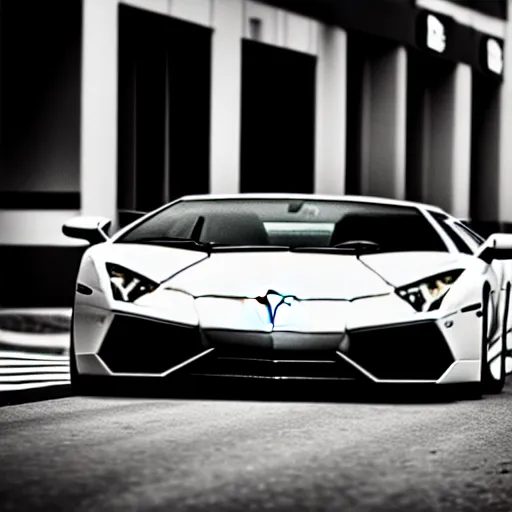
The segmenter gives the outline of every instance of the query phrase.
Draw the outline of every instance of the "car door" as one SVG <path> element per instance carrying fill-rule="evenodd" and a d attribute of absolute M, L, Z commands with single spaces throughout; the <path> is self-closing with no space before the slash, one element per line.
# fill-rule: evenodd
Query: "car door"
<path fill-rule="evenodd" d="M 502 320 L 504 313 L 505 295 L 504 291 L 506 286 L 505 279 L 504 265 L 502 261 L 495 260 L 490 264 L 484 266 L 480 260 L 475 260 L 475 268 L 467 268 L 466 272 L 472 273 L 473 278 L 481 277 L 482 287 L 484 282 L 488 282 L 490 286 L 489 301 L 488 333 L 493 340 L 501 335 Z M 485 241 L 455 218 L 440 212 L 429 212 L 457 248 L 460 253 L 470 255 L 476 255 Z"/>
<path fill-rule="evenodd" d="M 507 284 L 512 281 L 512 261 L 493 260 L 489 266 L 488 271 L 489 284 L 491 284 L 491 294 L 490 298 L 493 306 L 493 309 L 496 313 L 494 320 L 495 323 L 499 323 L 499 325 L 495 325 L 494 338 L 500 335 L 504 327 L 503 321 L 507 312 L 507 323 L 512 322 L 512 319 L 505 308 L 510 309 L 510 304 L 507 298 Z M 451 218 L 450 222 L 455 232 L 473 249 L 478 252 L 484 244 L 485 240 L 459 221 Z M 508 325 L 506 329 L 508 332 Z"/>
<path fill-rule="evenodd" d="M 489 266 L 497 276 L 500 281 L 500 289 L 497 295 L 499 297 L 497 311 L 497 318 L 498 328 L 494 334 L 491 343 L 498 340 L 505 330 L 506 336 L 507 353 L 506 364 L 506 374 L 512 374 L 512 313 L 511 309 L 512 305 L 511 297 L 512 271 L 512 260 L 494 260 Z M 469 243 L 474 243 L 480 249 L 485 242 L 485 240 L 459 221 L 453 220 L 453 228 Z M 491 350 L 490 357 L 495 357 L 499 344 L 496 344 L 496 350 Z"/>

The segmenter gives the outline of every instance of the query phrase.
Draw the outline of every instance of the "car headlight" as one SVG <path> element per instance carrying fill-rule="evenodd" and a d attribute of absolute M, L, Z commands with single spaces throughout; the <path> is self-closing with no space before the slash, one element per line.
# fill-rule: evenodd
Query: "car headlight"
<path fill-rule="evenodd" d="M 419 312 L 433 311 L 439 308 L 443 299 L 453 284 L 461 274 L 464 271 L 459 269 L 433 276 L 397 289 L 396 291 L 398 295 L 412 306 Z"/>
<path fill-rule="evenodd" d="M 115 300 L 132 303 L 142 296 L 152 292 L 158 287 L 157 283 L 137 273 L 115 264 L 106 264 L 107 270 L 109 275 L 113 296 Z"/>

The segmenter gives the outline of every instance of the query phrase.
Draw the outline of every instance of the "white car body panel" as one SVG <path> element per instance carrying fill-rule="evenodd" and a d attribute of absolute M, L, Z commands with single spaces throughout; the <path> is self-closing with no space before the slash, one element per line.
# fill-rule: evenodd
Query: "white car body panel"
<path fill-rule="evenodd" d="M 102 273 L 105 262 L 110 262 L 127 268 L 159 283 L 170 278 L 175 274 L 185 268 L 207 258 L 204 253 L 176 248 L 168 248 L 155 245 L 129 244 L 115 244 L 107 243 L 94 246 L 89 250 L 89 254 L 101 268 Z"/>
<path fill-rule="evenodd" d="M 206 260 L 184 271 L 164 284 L 177 290 L 182 290 L 196 297 L 209 296 L 252 297 L 264 296 L 268 290 L 275 290 L 282 294 L 291 295 L 299 299 L 335 299 L 352 300 L 359 297 L 388 293 L 392 291 L 391 287 L 357 260 L 354 256 L 346 255 L 278 252 L 226 253 L 214 253 Z"/>
<path fill-rule="evenodd" d="M 272 326 L 266 306 L 258 303 L 253 299 L 201 297 L 195 300 L 196 307 L 200 320 L 201 327 L 205 329 L 226 329 L 255 332 L 267 332 L 286 331 L 310 333 L 320 333 L 345 332 L 347 319 L 352 311 L 350 302 L 343 300 L 313 300 L 297 301 L 292 309 L 284 306 L 276 323 Z"/>
<path fill-rule="evenodd" d="M 476 360 L 459 360 L 454 363 L 437 382 L 437 384 L 448 384 L 467 383 L 478 382 L 480 378 L 480 359 Z"/>
<path fill-rule="evenodd" d="M 460 312 L 440 319 L 437 322 L 438 327 L 447 340 L 454 357 L 458 360 L 478 360 L 481 356 L 481 319 L 477 315 L 475 310 L 463 313 Z"/>
<path fill-rule="evenodd" d="M 402 253 L 389 253 L 364 255 L 360 258 L 362 262 L 370 267 L 385 279 L 389 283 L 395 287 L 398 287 L 413 283 L 427 276 L 449 271 L 459 268 L 465 268 L 470 262 L 474 261 L 474 257 L 467 255 L 445 252 L 406 252 Z"/>
<path fill-rule="evenodd" d="M 410 322 L 413 314 L 416 321 L 434 319 L 438 318 L 438 313 L 421 313 L 415 312 L 411 306 L 394 293 L 391 293 L 383 296 L 369 297 L 353 301 L 351 305 L 347 323 L 347 328 L 350 330 L 360 329 L 366 327 L 372 327 L 384 325 L 389 325 Z"/>

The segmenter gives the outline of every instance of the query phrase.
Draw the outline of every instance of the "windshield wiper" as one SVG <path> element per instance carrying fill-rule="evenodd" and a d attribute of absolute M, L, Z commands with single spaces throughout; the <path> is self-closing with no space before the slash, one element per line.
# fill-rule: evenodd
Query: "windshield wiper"
<path fill-rule="evenodd" d="M 285 251 L 289 251 L 289 246 L 273 245 L 239 245 L 217 244 L 213 244 L 213 248 L 215 249 L 215 252 L 264 252 Z"/>
<path fill-rule="evenodd" d="M 367 240 L 352 240 L 344 242 L 335 245 L 332 247 L 338 248 L 349 249 L 353 250 L 357 252 L 376 252 L 381 250 L 380 245 L 375 242 Z"/>
<path fill-rule="evenodd" d="M 192 249 L 199 250 L 210 250 L 215 244 L 207 242 L 200 242 L 190 239 L 181 238 L 173 237 L 148 237 L 134 240 L 126 243 L 154 244 L 159 245 L 163 245 L 171 247 Z"/>
<path fill-rule="evenodd" d="M 197 250 L 210 252 L 214 249 L 217 251 L 230 252 L 281 251 L 288 250 L 289 246 L 263 245 L 234 245 L 209 242 L 202 242 L 190 239 L 171 237 L 148 237 L 131 241 L 125 243 L 134 243 L 163 245 L 169 247 Z"/>
<path fill-rule="evenodd" d="M 363 240 L 353 240 L 334 245 L 335 246 L 298 246 L 289 248 L 291 252 L 305 252 L 328 253 L 344 253 L 360 255 L 361 254 L 371 253 L 380 251 L 380 245 L 374 242 Z"/>

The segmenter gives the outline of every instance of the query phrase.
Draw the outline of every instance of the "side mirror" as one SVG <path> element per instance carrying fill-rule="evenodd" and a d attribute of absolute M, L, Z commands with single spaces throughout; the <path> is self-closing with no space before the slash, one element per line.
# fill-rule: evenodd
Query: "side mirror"
<path fill-rule="evenodd" d="M 87 241 L 92 245 L 104 242 L 109 239 L 108 232 L 111 225 L 111 220 L 107 218 L 101 217 L 82 216 L 72 218 L 65 222 L 62 227 L 62 231 L 65 236 L 72 238 L 82 239 Z"/>
<path fill-rule="evenodd" d="M 481 249 L 478 257 L 487 263 L 490 263 L 494 260 L 512 260 L 512 234 L 495 233 L 491 235 L 484 244 Z"/>

